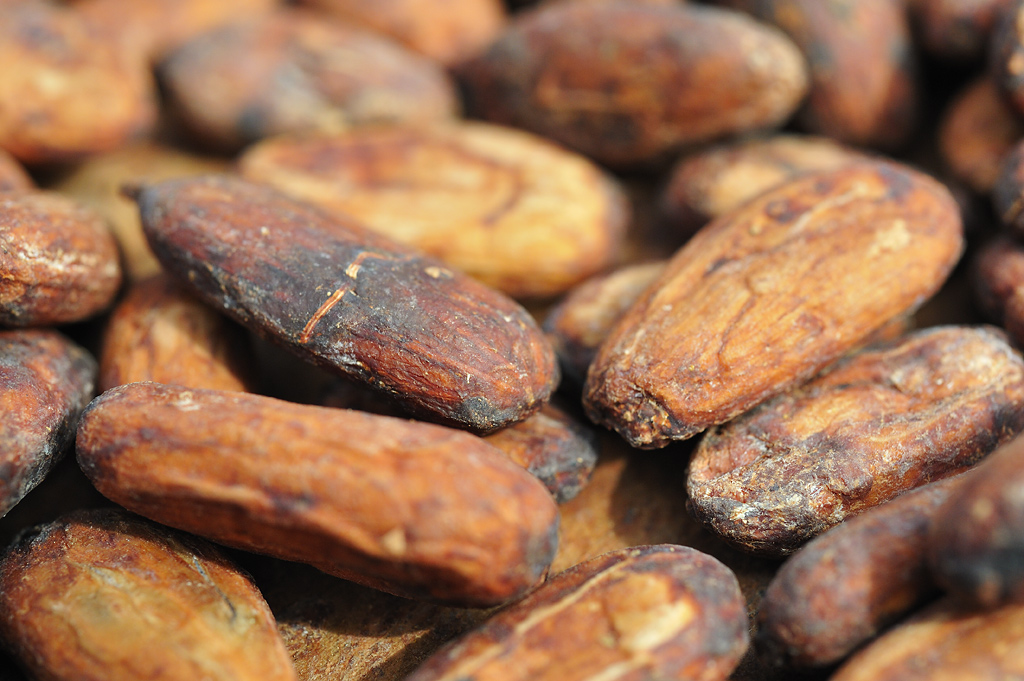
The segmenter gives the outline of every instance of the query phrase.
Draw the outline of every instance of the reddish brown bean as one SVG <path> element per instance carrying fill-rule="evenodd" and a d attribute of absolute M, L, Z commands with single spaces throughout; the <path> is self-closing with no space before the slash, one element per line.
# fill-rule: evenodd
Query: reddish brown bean
<path fill-rule="evenodd" d="M 78 461 L 95 486 L 108 498 L 148 518 L 238 548 L 313 565 L 328 573 L 406 597 L 471 607 L 491 606 L 522 595 L 544 577 L 557 545 L 558 511 L 549 493 L 539 481 L 478 437 L 440 426 L 350 411 L 309 406 L 243 393 L 193 389 L 150 383 L 134 383 L 109 390 L 91 403 L 79 426 L 76 447 Z"/>

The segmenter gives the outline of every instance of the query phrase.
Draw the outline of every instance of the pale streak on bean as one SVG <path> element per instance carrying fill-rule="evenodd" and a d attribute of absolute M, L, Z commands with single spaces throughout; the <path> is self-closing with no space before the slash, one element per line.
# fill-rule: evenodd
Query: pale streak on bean
<path fill-rule="evenodd" d="M 520 638 L 539 623 L 560 613 L 584 598 L 597 586 L 633 565 L 632 561 L 623 561 L 591 577 L 573 593 L 561 599 L 556 603 L 536 610 L 521 622 L 513 627 L 513 633 L 508 639 Z M 453 669 L 438 680 L 470 678 L 483 667 L 503 653 L 505 649 L 504 640 L 493 644 L 487 649 L 464 664 Z M 651 661 L 650 648 L 635 649 L 627 647 L 632 654 L 631 659 L 609 666 L 596 677 L 591 677 L 589 681 L 613 681 Z M 692 621 L 693 607 L 683 609 L 691 616 L 679 618 L 679 609 L 672 609 L 670 613 L 681 624 L 679 631 Z M 658 644 L 668 640 L 672 636 L 663 636 Z"/>
<path fill-rule="evenodd" d="M 334 291 L 314 313 L 304 327 L 298 341 L 304 343 L 308 342 L 316 325 L 344 296 L 351 289 L 351 285 L 355 281 L 363 262 L 368 259 L 373 258 L 388 261 L 400 260 L 391 256 L 370 251 L 362 251 L 345 269 L 345 275 L 349 277 L 351 281 L 347 281 Z"/>

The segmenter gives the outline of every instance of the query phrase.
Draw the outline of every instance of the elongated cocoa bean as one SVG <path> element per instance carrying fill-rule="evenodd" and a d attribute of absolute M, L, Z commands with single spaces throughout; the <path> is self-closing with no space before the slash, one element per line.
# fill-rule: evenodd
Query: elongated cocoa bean
<path fill-rule="evenodd" d="M 266 397 L 224 391 L 194 390 L 152 383 L 135 383 L 109 390 L 91 403 L 80 424 L 76 448 L 79 463 L 98 489 L 111 500 L 152 519 L 236 547 L 313 565 L 324 571 L 402 596 L 467 606 L 491 605 L 519 596 L 545 575 L 556 547 L 558 513 L 550 495 L 539 481 L 474 435 L 438 426 L 350 411 L 292 404 Z"/>
<path fill-rule="evenodd" d="M 756 647 L 774 665 L 805 667 L 825 667 L 836 663 L 931 596 L 938 594 L 938 588 L 930 576 L 927 564 L 929 526 L 938 509 L 958 490 L 966 476 L 960 475 L 925 486 L 868 511 L 814 539 L 784 563 L 767 590 L 759 608 Z"/>
<path fill-rule="evenodd" d="M 269 188 L 224 176 L 167 181 L 139 190 L 138 199 L 147 238 L 164 267 L 208 303 L 224 311 L 244 325 L 314 363 L 355 378 L 398 399 L 410 410 L 481 431 L 493 430 L 525 418 L 546 403 L 559 378 L 554 352 L 529 314 L 512 300 L 435 261 L 372 233 L 351 222 L 290 199 Z"/>
<path fill-rule="evenodd" d="M 666 270 L 615 327 L 590 368 L 583 402 L 591 418 L 616 430 L 636 447 L 657 447 L 724 422 L 772 396 L 806 380 L 894 318 L 914 310 L 939 288 L 960 256 L 963 243 L 959 210 L 948 191 L 929 177 L 893 163 L 858 163 L 832 172 L 808 175 L 763 195 L 703 229 L 674 256 Z"/>

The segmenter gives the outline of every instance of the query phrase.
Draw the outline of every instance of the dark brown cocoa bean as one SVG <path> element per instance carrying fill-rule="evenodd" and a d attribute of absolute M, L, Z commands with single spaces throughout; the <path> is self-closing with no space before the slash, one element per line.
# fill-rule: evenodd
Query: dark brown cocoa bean
<path fill-rule="evenodd" d="M 946 589 L 965 600 L 991 609 L 1007 603 L 1024 603 L 1024 503 L 1024 439 L 1019 438 L 1002 447 L 979 465 L 968 479 L 937 512 L 930 531 L 928 557 L 935 578 Z"/>
<path fill-rule="evenodd" d="M 843 660 L 848 654 L 938 592 L 927 566 L 928 529 L 937 510 L 958 490 L 966 475 L 960 475 L 924 486 L 871 509 L 815 538 L 784 563 L 765 593 L 758 612 L 755 645 L 760 655 L 776 666 L 827 667 Z"/>
<path fill-rule="evenodd" d="M 508 298 L 432 260 L 350 222 L 285 197 L 270 188 L 224 177 L 199 179 L 169 181 L 139 190 L 138 197 L 146 236 L 164 267 L 206 301 L 255 331 L 309 360 L 391 395 L 412 411 L 481 431 L 493 430 L 526 418 L 546 403 L 559 378 L 554 352 L 529 314 Z"/>

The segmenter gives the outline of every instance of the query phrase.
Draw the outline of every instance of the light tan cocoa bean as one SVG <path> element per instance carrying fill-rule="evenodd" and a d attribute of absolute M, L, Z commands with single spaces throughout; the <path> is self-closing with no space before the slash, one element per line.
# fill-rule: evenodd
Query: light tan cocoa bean
<path fill-rule="evenodd" d="M 557 575 L 520 602 L 506 608 L 483 625 L 445 646 L 407 679 L 413 681 L 556 679 L 563 681 L 604 679 L 613 674 L 625 678 L 688 678 L 712 681 L 727 678 L 749 645 L 744 605 L 734 574 L 717 560 L 688 547 L 660 545 L 631 548 L 604 554 Z"/>
<path fill-rule="evenodd" d="M 591 419 L 615 429 L 636 447 L 659 447 L 731 419 L 768 398 L 805 381 L 893 319 L 913 311 L 938 290 L 961 255 L 963 240 L 959 209 L 946 188 L 919 172 L 887 162 L 864 162 L 833 171 L 808 175 L 767 193 L 704 228 L 675 255 L 664 272 L 613 329 L 591 366 L 583 400 Z"/>
<path fill-rule="evenodd" d="M 0 633 L 32 676 L 40 681 L 135 681 L 139 679 L 193 680 L 203 678 L 273 681 L 293 681 L 297 678 L 266 603 L 248 577 L 231 564 L 222 553 L 201 539 L 181 534 L 117 510 L 71 512 L 52 523 L 27 530 L 9 548 L 0 563 Z"/>
<path fill-rule="evenodd" d="M 241 174 L 248 179 L 269 184 L 294 197 L 360 221 L 369 228 L 422 251 L 516 298 L 554 296 L 609 266 L 619 254 L 629 217 L 628 205 L 619 184 L 590 161 L 528 133 L 489 124 L 466 122 L 441 126 L 391 127 L 342 134 L 293 136 L 266 140 L 249 149 L 240 159 Z"/>

